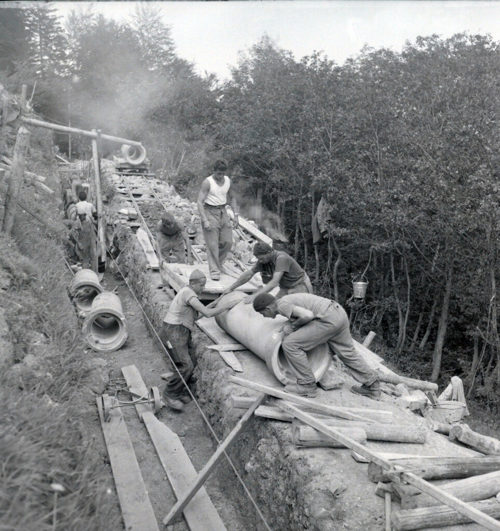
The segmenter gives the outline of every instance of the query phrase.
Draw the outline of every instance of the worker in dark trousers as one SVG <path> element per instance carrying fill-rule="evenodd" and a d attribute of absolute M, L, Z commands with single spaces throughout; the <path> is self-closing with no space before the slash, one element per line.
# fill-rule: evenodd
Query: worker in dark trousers
<path fill-rule="evenodd" d="M 222 159 L 215 162 L 213 174 L 206 178 L 202 183 L 197 202 L 202 225 L 203 233 L 206 247 L 210 278 L 214 280 L 220 280 L 220 275 L 224 272 L 223 263 L 232 246 L 232 231 L 233 227 L 230 221 L 225 207 L 229 202 L 232 208 L 234 216 L 234 225 L 238 226 L 238 214 L 236 200 L 229 177 L 224 173 L 227 169 L 227 164 Z"/>
<path fill-rule="evenodd" d="M 167 406 L 176 411 L 183 411 L 184 403 L 189 401 L 190 397 L 181 378 L 187 383 L 191 377 L 194 369 L 193 347 L 191 338 L 195 321 L 200 314 L 206 317 L 210 317 L 220 314 L 234 306 L 238 301 L 221 302 L 219 307 L 211 309 L 203 305 L 199 298 L 205 287 L 206 277 L 202 271 L 195 270 L 190 274 L 189 285 L 181 288 L 173 300 L 164 319 L 160 334 L 160 338 L 168 350 L 177 369 L 173 368 L 173 374 L 167 379 L 167 383 L 162 396 Z M 169 342 L 172 348 L 169 348 Z"/>
<path fill-rule="evenodd" d="M 307 352 L 319 345 L 327 343 L 332 353 L 336 354 L 349 369 L 356 380 L 363 385 L 350 387 L 352 392 L 376 399 L 380 398 L 381 393 L 378 375 L 355 349 L 349 326 L 349 320 L 345 311 L 339 303 L 313 294 L 302 293 L 286 295 L 279 300 L 267 293 L 257 296 L 253 302 L 254 309 L 265 317 L 274 318 L 279 314 L 290 320 L 283 327 L 284 338 L 282 342 L 282 348 L 285 356 L 297 375 L 297 382 L 285 385 L 285 391 L 313 398 L 317 393 L 317 385 L 307 357 Z"/>
<path fill-rule="evenodd" d="M 164 260 L 168 263 L 187 263 L 192 263 L 191 252 L 191 243 L 187 234 L 183 229 L 175 218 L 170 212 L 166 212 L 159 223 L 157 229 L 157 246 L 160 260 L 160 264 Z"/>
<path fill-rule="evenodd" d="M 253 253 L 257 259 L 257 262 L 252 269 L 245 272 L 228 288 L 222 294 L 226 294 L 249 281 L 256 274 L 260 272 L 264 285 L 253 294 L 245 299 L 245 303 L 250 303 L 260 294 L 269 292 L 277 286 L 280 288 L 276 298 L 280 298 L 286 295 L 296 293 L 312 293 L 313 291 L 311 282 L 307 274 L 293 258 L 285 252 L 275 250 L 267 244 L 262 242 L 257 242 L 254 246 Z"/>

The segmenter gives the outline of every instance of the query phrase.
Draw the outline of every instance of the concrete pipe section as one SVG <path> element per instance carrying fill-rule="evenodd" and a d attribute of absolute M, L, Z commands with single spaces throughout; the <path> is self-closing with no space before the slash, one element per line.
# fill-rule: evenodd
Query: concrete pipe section
<path fill-rule="evenodd" d="M 100 284 L 97 274 L 92 269 L 82 269 L 75 274 L 69 288 L 69 293 L 72 301 L 81 315 L 86 316 L 91 310 L 92 304 L 97 295 L 103 292 L 103 288 Z"/>
<path fill-rule="evenodd" d="M 229 334 L 267 363 L 268 368 L 282 384 L 286 384 L 297 380 L 292 368 L 287 361 L 282 351 L 281 346 L 283 336 L 280 330 L 287 319 L 279 315 L 274 319 L 266 318 L 254 311 L 251 304 L 239 303 L 230 310 L 215 317 L 218 324 Z M 322 377 L 328 368 L 332 357 L 328 347 L 325 343 L 308 352 L 308 357 L 317 382 Z M 239 291 L 235 291 L 224 296 L 221 300 L 236 299 L 242 299 L 247 295 Z"/>
<path fill-rule="evenodd" d="M 95 297 L 90 311 L 83 324 L 83 334 L 87 342 L 92 349 L 101 352 L 109 352 L 117 350 L 122 347 L 128 336 L 125 318 L 123 312 L 121 302 L 118 296 L 111 292 L 103 292 Z"/>
<path fill-rule="evenodd" d="M 146 149 L 142 146 L 134 145 L 130 145 L 124 144 L 121 148 L 121 152 L 126 162 L 132 165 L 140 165 L 145 161 L 146 157 Z"/>

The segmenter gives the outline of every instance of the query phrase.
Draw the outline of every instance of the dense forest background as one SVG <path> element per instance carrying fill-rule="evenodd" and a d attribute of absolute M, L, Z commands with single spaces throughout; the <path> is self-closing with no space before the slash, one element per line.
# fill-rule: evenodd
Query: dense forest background
<path fill-rule="evenodd" d="M 33 7 L 0 9 L 0 83 L 16 94 L 26 82 L 34 111 L 50 121 L 142 140 L 156 174 L 174 183 L 180 192 L 191 197 L 217 157 L 228 160 L 244 212 L 266 226 L 308 270 L 318 293 L 337 299 L 349 309 L 354 330 L 362 335 L 373 329 L 387 348 L 387 355 L 408 373 L 445 382 L 456 373 L 464 379 L 468 395 L 492 408 L 498 407 L 500 386 L 500 337 L 498 328 L 500 139 L 497 118 L 500 107 L 500 47 L 489 36 L 458 34 L 445 40 L 435 35 L 418 38 L 398 53 L 385 49 L 365 49 L 356 57 L 339 66 L 320 53 L 299 60 L 266 37 L 242 54 L 228 81 L 197 74 L 193 65 L 180 58 L 160 12 L 143 3 L 126 25 L 88 11 L 75 13 L 62 22 L 52 5 L 41 3 Z M 89 158 L 88 144 L 73 137 L 70 151 L 67 135 L 55 135 L 61 151 L 72 158 Z M 369 282 L 366 300 L 352 301 L 352 281 L 363 277 Z M 315 216 L 320 200 L 323 207 L 318 220 Z M 319 221 L 320 234 L 311 229 Z"/>

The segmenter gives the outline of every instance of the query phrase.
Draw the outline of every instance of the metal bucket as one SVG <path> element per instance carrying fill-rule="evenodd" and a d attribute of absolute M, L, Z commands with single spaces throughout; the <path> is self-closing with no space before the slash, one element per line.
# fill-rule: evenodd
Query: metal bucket
<path fill-rule="evenodd" d="M 365 297 L 368 284 L 368 281 L 353 281 L 353 297 L 355 298 L 364 299 Z"/>

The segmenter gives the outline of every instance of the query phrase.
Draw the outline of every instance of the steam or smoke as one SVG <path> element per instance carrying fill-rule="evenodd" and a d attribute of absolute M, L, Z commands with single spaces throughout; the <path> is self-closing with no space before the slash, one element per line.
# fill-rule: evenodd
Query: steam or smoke
<path fill-rule="evenodd" d="M 275 241 L 282 243 L 288 243 L 288 238 L 284 233 L 281 226 L 281 220 L 276 214 L 257 204 L 247 207 L 248 217 L 256 221 L 260 229 Z"/>

